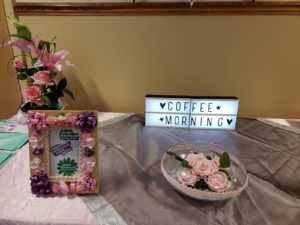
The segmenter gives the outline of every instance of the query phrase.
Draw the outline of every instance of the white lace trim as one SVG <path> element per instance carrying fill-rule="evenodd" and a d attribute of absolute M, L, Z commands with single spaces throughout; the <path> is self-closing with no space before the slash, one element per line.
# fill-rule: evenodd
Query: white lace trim
<path fill-rule="evenodd" d="M 113 207 L 113 206 L 108 203 L 102 196 L 98 195 L 87 195 L 83 196 L 79 196 L 88 207 L 92 213 L 96 218 L 101 225 L 127 225 L 127 224 L 123 219 L 117 212 Z"/>

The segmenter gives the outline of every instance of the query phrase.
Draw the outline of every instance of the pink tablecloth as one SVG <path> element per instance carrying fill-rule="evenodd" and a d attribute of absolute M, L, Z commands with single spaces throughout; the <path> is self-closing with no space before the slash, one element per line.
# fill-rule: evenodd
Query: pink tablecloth
<path fill-rule="evenodd" d="M 0 206 L 0 217 L 1 225 L 10 224 L 88 224 L 98 224 L 95 218 L 81 199 L 75 195 L 67 197 L 37 197 L 31 193 L 29 175 L 30 177 L 29 162 L 28 143 L 22 149 L 18 150 L 15 157 L 0 171 L 0 185 L 1 189 Z"/>

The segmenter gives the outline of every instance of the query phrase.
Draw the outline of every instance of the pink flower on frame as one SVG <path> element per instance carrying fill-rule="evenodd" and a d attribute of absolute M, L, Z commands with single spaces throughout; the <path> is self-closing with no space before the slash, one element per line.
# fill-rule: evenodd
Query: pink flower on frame
<path fill-rule="evenodd" d="M 82 176 L 78 182 L 77 181 L 76 187 L 76 191 L 83 194 L 87 193 L 91 193 L 91 192 L 95 191 L 96 187 L 96 180 L 94 178 L 87 176 L 83 176 L 83 178 Z"/>
<path fill-rule="evenodd" d="M 61 192 L 60 184 L 59 183 L 55 183 L 52 185 L 52 189 L 53 193 L 61 193 Z"/>
<path fill-rule="evenodd" d="M 34 149 L 39 148 L 43 148 L 43 137 L 41 135 L 31 134 L 33 135 L 29 138 L 29 142 L 32 148 Z"/>
<path fill-rule="evenodd" d="M 40 135 L 40 132 L 48 128 L 49 128 L 49 123 L 47 121 L 47 115 L 45 113 L 35 112 L 29 111 L 28 114 L 28 120 L 27 122 L 29 127 L 31 128 L 35 135 Z"/>
<path fill-rule="evenodd" d="M 60 182 L 60 188 L 62 193 L 64 194 L 68 194 L 70 191 L 69 186 L 64 182 Z"/>
<path fill-rule="evenodd" d="M 96 160 L 95 157 L 91 156 L 93 157 L 87 157 L 82 160 L 81 165 L 81 169 L 82 173 L 87 174 L 88 174 L 93 171 L 96 164 Z"/>
<path fill-rule="evenodd" d="M 44 164 L 41 159 L 36 157 L 36 158 L 33 159 L 30 163 L 30 168 L 34 170 L 38 169 L 39 170 L 44 170 L 45 168 Z"/>

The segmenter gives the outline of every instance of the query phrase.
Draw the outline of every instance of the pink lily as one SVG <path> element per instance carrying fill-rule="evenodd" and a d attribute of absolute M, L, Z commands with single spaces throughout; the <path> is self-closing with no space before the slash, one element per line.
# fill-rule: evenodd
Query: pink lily
<path fill-rule="evenodd" d="M 37 66 L 38 66 L 42 65 L 48 68 L 49 71 L 51 71 L 55 69 L 59 71 L 61 70 L 62 64 L 61 66 L 61 61 L 70 53 L 64 50 L 59 51 L 53 54 L 52 53 L 45 50 L 44 53 L 43 55 L 42 52 L 36 49 L 34 51 L 35 53 L 39 58 L 38 62 L 34 65 Z"/>
<path fill-rule="evenodd" d="M 32 49 L 33 44 L 29 41 L 25 39 L 15 39 L 17 40 L 12 40 L 8 42 L 8 45 L 17 47 L 18 48 L 25 52 L 30 52 Z"/>
<path fill-rule="evenodd" d="M 23 61 L 19 59 L 15 59 L 14 61 L 13 59 L 13 64 L 15 68 L 19 68 L 20 69 L 25 68 L 25 65 Z"/>

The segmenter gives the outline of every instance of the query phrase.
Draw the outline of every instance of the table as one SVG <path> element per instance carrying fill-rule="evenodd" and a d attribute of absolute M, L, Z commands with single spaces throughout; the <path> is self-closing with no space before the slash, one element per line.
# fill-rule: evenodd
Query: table
<path fill-rule="evenodd" d="M 99 170 L 100 178 L 100 195 L 82 196 L 37 198 L 30 193 L 28 145 L 24 146 L 9 163 L 0 172 L 0 186 L 3 193 L 0 198 L 0 224 L 107 224 L 168 225 L 178 224 L 182 225 L 213 224 L 299 224 L 300 218 L 300 132 L 290 131 L 256 120 L 239 118 L 236 131 L 219 131 L 197 130 L 188 131 L 183 129 L 144 128 L 144 115 L 114 114 L 100 114 L 100 166 Z M 239 197 L 221 202 L 211 202 L 197 201 L 176 192 L 166 181 L 163 177 L 160 170 L 160 160 L 163 153 L 173 145 L 181 142 L 199 140 L 222 145 L 230 152 L 242 160 L 249 174 L 249 185 Z"/>

